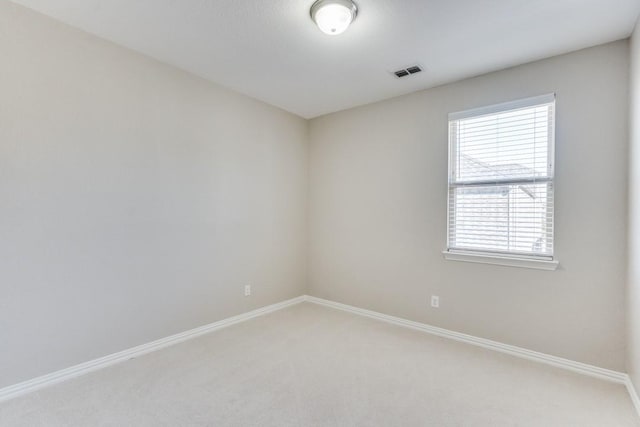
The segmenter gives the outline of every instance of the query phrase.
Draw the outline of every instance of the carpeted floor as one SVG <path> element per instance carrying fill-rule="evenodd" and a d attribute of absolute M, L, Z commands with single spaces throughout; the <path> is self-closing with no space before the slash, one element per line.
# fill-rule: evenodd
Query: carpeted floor
<path fill-rule="evenodd" d="M 559 369 L 308 303 L 303 303 L 133 360 L 0 404 L 0 426 L 504 426 L 591 426 L 604 427 L 640 426 L 625 388 L 620 385 L 594 379 Z"/>

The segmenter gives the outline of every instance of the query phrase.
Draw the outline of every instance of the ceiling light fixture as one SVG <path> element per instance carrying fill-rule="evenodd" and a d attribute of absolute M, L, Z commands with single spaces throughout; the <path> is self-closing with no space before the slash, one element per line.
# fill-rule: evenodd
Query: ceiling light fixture
<path fill-rule="evenodd" d="M 338 35 L 345 31 L 351 23 L 356 18 L 357 12 L 357 6 L 352 0 L 317 0 L 311 7 L 310 13 L 313 20 L 322 32 L 329 35 Z"/>

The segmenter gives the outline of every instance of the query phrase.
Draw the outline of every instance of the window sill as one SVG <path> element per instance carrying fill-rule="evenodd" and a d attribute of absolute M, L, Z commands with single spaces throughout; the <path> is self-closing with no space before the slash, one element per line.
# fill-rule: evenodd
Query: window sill
<path fill-rule="evenodd" d="M 530 258 L 526 257 L 504 256 L 493 254 L 481 253 L 463 252 L 443 251 L 444 258 L 448 260 L 466 262 L 490 264 L 504 266 L 545 270 L 552 271 L 557 269 L 559 261 Z"/>

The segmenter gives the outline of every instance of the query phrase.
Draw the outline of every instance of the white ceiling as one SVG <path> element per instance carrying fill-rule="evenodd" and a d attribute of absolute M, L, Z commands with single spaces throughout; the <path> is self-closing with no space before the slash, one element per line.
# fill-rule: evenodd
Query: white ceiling
<path fill-rule="evenodd" d="M 320 32 L 309 18 L 311 0 L 13 0 L 59 20 L 304 117 L 309 118 L 434 86 L 499 69 L 627 37 L 632 30 L 640 8 L 640 0 L 356 0 L 360 13 L 347 32 L 339 36 L 327 36 Z M 399 80 L 388 72 L 415 63 L 423 64 L 425 72 Z"/>

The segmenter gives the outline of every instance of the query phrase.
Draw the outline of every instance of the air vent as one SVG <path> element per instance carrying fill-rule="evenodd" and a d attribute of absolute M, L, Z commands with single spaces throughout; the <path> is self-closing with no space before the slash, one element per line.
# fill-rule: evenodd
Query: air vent
<path fill-rule="evenodd" d="M 406 77 L 410 75 L 418 73 L 424 70 L 418 65 L 414 65 L 393 72 L 393 73 L 397 78 L 401 78 Z"/>

